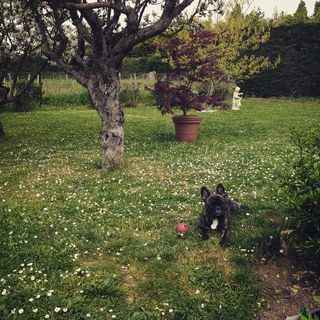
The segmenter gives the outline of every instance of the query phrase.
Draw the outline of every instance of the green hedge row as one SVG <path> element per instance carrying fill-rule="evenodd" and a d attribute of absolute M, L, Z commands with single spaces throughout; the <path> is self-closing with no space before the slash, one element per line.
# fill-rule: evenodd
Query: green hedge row
<path fill-rule="evenodd" d="M 279 65 L 273 69 L 267 70 L 256 76 L 244 82 L 241 86 L 242 91 L 248 95 L 252 95 L 260 97 L 283 96 L 288 96 L 297 97 L 301 96 L 318 97 L 320 96 L 320 34 L 320 24 L 313 24 L 300 24 L 288 26 L 281 26 L 270 31 L 270 40 L 255 53 L 266 55 L 270 57 L 270 59 L 274 59 L 280 55 L 281 61 Z"/>

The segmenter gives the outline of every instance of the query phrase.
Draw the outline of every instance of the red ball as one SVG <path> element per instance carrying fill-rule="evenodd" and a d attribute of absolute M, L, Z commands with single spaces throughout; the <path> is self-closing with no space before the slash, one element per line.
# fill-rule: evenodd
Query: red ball
<path fill-rule="evenodd" d="M 178 223 L 176 227 L 176 232 L 182 234 L 184 234 L 188 232 L 189 228 L 189 226 L 185 223 Z"/>

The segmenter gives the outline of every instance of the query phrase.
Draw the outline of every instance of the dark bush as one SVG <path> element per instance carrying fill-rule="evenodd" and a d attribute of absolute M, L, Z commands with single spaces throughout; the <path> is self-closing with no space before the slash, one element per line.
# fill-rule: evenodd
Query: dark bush
<path fill-rule="evenodd" d="M 277 67 L 265 70 L 239 84 L 242 90 L 247 95 L 261 97 L 291 96 L 294 97 L 302 96 L 313 97 L 319 97 L 320 73 L 319 55 L 320 45 L 320 23 L 309 23 L 305 24 L 297 24 L 286 26 L 282 26 L 270 29 L 270 38 L 268 42 L 260 46 L 260 48 L 252 53 L 256 55 L 269 56 L 270 60 L 275 60 L 280 55 L 280 63 Z"/>
<path fill-rule="evenodd" d="M 42 94 L 42 86 L 34 83 L 31 84 L 28 88 L 24 89 L 25 85 L 26 87 L 26 82 L 19 82 L 16 86 L 16 92 L 18 93 L 15 100 L 14 105 L 14 110 L 17 112 L 28 112 L 33 110 L 38 106 L 41 104 Z"/>
<path fill-rule="evenodd" d="M 283 184 L 286 203 L 289 209 L 288 220 L 287 219 L 288 227 L 294 230 L 290 238 L 292 244 L 300 256 L 311 262 L 316 266 L 320 266 L 320 130 L 317 128 L 307 133 L 295 132 L 292 133 L 293 142 L 297 147 L 300 153 L 293 159 L 291 171 L 285 175 Z"/>

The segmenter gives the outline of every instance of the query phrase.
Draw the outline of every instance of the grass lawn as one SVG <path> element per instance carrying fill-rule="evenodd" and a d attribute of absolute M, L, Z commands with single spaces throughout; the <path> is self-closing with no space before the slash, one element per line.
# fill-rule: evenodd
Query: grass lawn
<path fill-rule="evenodd" d="M 98 137 L 100 121 L 96 111 L 83 108 L 76 110 L 51 107 L 31 113 L 0 113 L 8 137 L 0 145 L 0 319 L 186 319 L 190 320 L 207 319 L 255 319 L 255 315 L 264 305 L 260 295 L 261 287 L 252 268 L 260 254 L 260 244 L 275 236 L 283 214 L 277 192 L 279 174 L 288 168 L 288 162 L 296 151 L 290 144 L 289 131 L 292 127 L 308 130 L 320 121 L 320 100 L 270 100 L 246 99 L 240 111 L 204 113 L 199 140 L 193 143 L 178 143 L 174 140 L 173 125 L 170 116 L 161 116 L 155 108 L 125 109 L 125 166 L 123 170 L 106 173 L 99 170 L 100 154 Z M 199 191 L 203 185 L 213 189 L 218 182 L 223 182 L 229 194 L 241 203 L 241 210 L 231 217 L 231 244 L 226 250 L 219 247 L 219 235 L 211 234 L 209 241 L 201 241 L 197 231 L 197 222 L 202 209 Z M 175 233 L 175 225 L 181 221 L 190 224 L 190 232 L 182 238 Z"/>

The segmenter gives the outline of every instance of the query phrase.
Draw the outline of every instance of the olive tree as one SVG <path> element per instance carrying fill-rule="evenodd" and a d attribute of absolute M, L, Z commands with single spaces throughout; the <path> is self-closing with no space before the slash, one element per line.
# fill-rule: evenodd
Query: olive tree
<path fill-rule="evenodd" d="M 36 24 L 31 17 L 27 15 L 24 9 L 24 5 L 18 1 L 12 0 L 5 0 L 0 2 L 0 106 L 10 102 L 14 102 L 16 98 L 26 90 L 27 90 L 38 74 L 44 66 L 45 62 L 41 63 L 30 75 L 29 81 L 26 82 L 24 86 L 20 86 L 17 90 L 17 81 L 21 71 L 21 68 L 27 58 L 39 51 L 41 44 L 41 39 L 36 28 Z M 5 80 L 9 71 L 11 74 L 11 80 L 10 87 L 5 85 Z M 0 122 L 0 139 L 4 136 L 4 132 L 2 124 Z"/>
<path fill-rule="evenodd" d="M 31 17 L 26 14 L 24 7 L 20 2 L 13 0 L 6 0 L 0 3 L 0 83 L 3 87 L 5 78 L 7 77 L 8 72 L 11 72 L 11 78 L 12 82 L 5 95 L 4 89 L 1 93 L 0 103 L 12 102 L 16 93 L 16 86 L 18 77 L 21 71 L 21 67 L 27 58 L 39 51 L 41 44 L 41 40 L 35 24 Z M 32 73 L 27 84 L 32 83 L 32 82 L 43 67 L 42 63 Z"/>
<path fill-rule="evenodd" d="M 188 17 L 193 17 L 206 11 L 221 9 L 221 0 L 101 0 L 97 1 L 75 0 L 46 0 L 42 1 L 32 0 L 20 0 L 31 13 L 33 18 L 36 23 L 43 42 L 43 52 L 46 57 L 53 61 L 78 82 L 87 89 L 102 122 L 100 137 L 102 149 L 102 168 L 119 167 L 123 166 L 123 156 L 124 134 L 123 128 L 124 120 L 123 111 L 119 102 L 120 85 L 119 74 L 124 59 L 135 45 L 162 33 L 168 29 L 178 17 L 185 13 L 188 8 Z"/>

